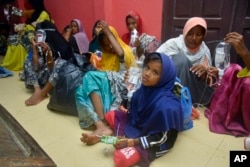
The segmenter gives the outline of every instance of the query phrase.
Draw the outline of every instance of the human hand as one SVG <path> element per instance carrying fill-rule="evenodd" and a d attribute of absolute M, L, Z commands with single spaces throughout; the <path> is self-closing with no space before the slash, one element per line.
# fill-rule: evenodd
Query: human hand
<path fill-rule="evenodd" d="M 119 139 L 114 145 L 114 146 L 116 149 L 120 149 L 128 147 L 128 139 L 124 138 L 123 139 Z"/>
<path fill-rule="evenodd" d="M 200 64 L 195 64 L 197 65 L 193 65 L 190 69 L 190 71 L 199 77 L 202 77 L 205 73 L 206 75 L 207 69 L 204 65 Z"/>
<path fill-rule="evenodd" d="M 97 26 L 99 29 L 103 30 L 104 33 L 107 34 L 111 33 L 110 28 L 109 30 L 109 25 L 107 24 L 108 23 L 103 20 L 100 20 Z"/>
<path fill-rule="evenodd" d="M 208 76 L 210 76 L 214 78 L 217 78 L 219 71 L 216 67 L 212 66 L 210 67 L 208 67 L 207 72 Z"/>
<path fill-rule="evenodd" d="M 40 47 L 41 45 L 43 52 L 47 52 L 51 50 L 49 46 L 46 42 L 40 42 L 38 43 Z"/>
<path fill-rule="evenodd" d="M 227 42 L 233 45 L 236 51 L 240 56 L 244 56 L 249 52 L 244 42 L 244 39 L 242 35 L 236 32 L 231 32 L 227 34 L 225 38 L 224 37 L 225 42 Z"/>

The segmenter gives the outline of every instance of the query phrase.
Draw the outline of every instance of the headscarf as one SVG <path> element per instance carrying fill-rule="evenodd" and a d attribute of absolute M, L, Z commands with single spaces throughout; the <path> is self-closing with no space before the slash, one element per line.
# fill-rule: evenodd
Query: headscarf
<path fill-rule="evenodd" d="M 103 49 L 102 51 L 102 70 L 107 71 L 116 71 L 118 72 L 120 68 L 120 64 L 118 55 L 104 51 Z M 110 30 L 114 36 L 115 38 L 122 48 L 124 52 L 124 60 L 127 70 L 135 60 L 135 58 L 132 51 L 130 47 L 122 41 L 118 35 L 117 31 L 111 26 L 109 26 Z"/>
<path fill-rule="evenodd" d="M 57 29 L 55 25 L 50 21 L 45 20 L 44 22 L 38 23 L 36 28 L 39 29 L 43 29 L 46 33 L 46 37 L 45 42 L 49 44 L 54 54 L 56 60 L 60 55 L 62 57 L 60 58 L 67 60 L 74 56 L 71 48 L 69 44 Z"/>
<path fill-rule="evenodd" d="M 171 56 L 176 55 L 181 53 L 185 54 L 190 61 L 192 65 L 197 64 L 204 64 L 204 63 L 209 66 L 211 66 L 212 65 L 211 54 L 209 49 L 203 40 L 201 44 L 195 51 L 190 51 L 188 47 L 187 49 L 184 39 L 188 32 L 194 27 L 198 25 L 204 27 L 205 31 L 205 36 L 207 32 L 207 25 L 205 19 L 198 17 L 192 17 L 186 22 L 184 27 L 183 30 L 183 34 L 180 34 L 179 37 L 169 39 L 157 49 L 157 52 L 161 52 L 166 54 L 169 56 Z"/>
<path fill-rule="evenodd" d="M 140 36 L 142 32 L 142 21 L 140 16 L 139 13 L 138 13 L 134 11 L 130 11 L 126 17 L 125 22 L 126 24 L 128 17 L 131 17 L 136 20 L 137 24 L 138 28 L 137 26 L 137 31 Z M 122 37 L 122 40 L 127 44 L 131 43 L 130 42 L 131 32 L 129 32 L 125 33 Z"/>
<path fill-rule="evenodd" d="M 44 4 L 44 0 L 28 0 L 29 3 L 33 8 L 35 10 L 33 14 L 32 15 L 32 16 L 29 21 L 31 22 L 29 23 L 31 23 L 37 20 L 42 12 L 45 11 L 49 14 L 49 13 L 45 8 Z"/>
<path fill-rule="evenodd" d="M 79 29 L 79 33 L 78 31 L 77 33 L 73 35 L 76 41 L 79 51 L 79 53 L 83 53 L 88 52 L 89 44 L 89 40 L 86 34 L 86 32 L 80 20 L 78 19 L 74 19 L 70 22 L 74 22 L 73 21 L 77 23 Z"/>
<path fill-rule="evenodd" d="M 160 42 L 157 40 L 155 36 L 151 36 L 147 34 L 143 33 L 139 38 L 140 42 L 140 46 L 143 50 L 143 53 L 148 53 L 155 52 L 158 47 L 160 46 Z"/>
<path fill-rule="evenodd" d="M 202 26 L 205 30 L 205 36 L 207 32 L 207 24 L 204 18 L 198 17 L 193 17 L 189 19 L 188 20 L 185 24 L 184 28 L 183 29 L 183 34 L 184 38 L 185 38 L 188 32 L 194 27 L 198 25 Z"/>
<path fill-rule="evenodd" d="M 142 85 L 133 95 L 131 101 L 130 108 L 128 116 L 128 121 L 125 128 L 125 133 L 127 137 L 131 138 L 135 138 L 152 134 L 167 131 L 171 129 L 175 129 L 179 131 L 183 130 L 183 114 L 180 101 L 177 97 L 173 92 L 174 85 L 176 77 L 176 69 L 174 64 L 171 59 L 167 56 L 159 53 L 153 52 L 147 56 L 154 54 L 159 54 L 161 58 L 162 62 L 162 73 L 159 82 L 154 86 L 146 86 Z"/>

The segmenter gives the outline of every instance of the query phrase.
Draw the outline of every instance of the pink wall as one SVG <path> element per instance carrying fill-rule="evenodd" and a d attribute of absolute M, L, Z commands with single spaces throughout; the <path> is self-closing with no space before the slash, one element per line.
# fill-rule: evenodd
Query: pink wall
<path fill-rule="evenodd" d="M 163 0 L 71 0 L 73 1 L 65 0 L 44 0 L 46 8 L 49 11 L 59 30 L 62 30 L 65 25 L 69 23 L 71 19 L 77 18 L 81 20 L 90 39 L 92 27 L 94 23 L 97 19 L 104 19 L 111 25 L 115 27 L 120 35 L 126 32 L 125 17 L 130 10 L 134 10 L 140 13 L 143 23 L 143 31 L 148 34 L 155 35 L 159 40 L 161 36 L 162 7 Z M 25 0 L 17 0 L 21 2 Z"/>

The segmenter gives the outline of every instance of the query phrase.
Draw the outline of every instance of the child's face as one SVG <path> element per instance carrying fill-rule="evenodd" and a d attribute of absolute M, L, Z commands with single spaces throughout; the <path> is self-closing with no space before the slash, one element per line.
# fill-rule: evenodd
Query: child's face
<path fill-rule="evenodd" d="M 143 68 L 142 77 L 142 84 L 145 86 L 154 86 L 159 82 L 162 72 L 162 64 L 158 61 L 151 61 Z"/>

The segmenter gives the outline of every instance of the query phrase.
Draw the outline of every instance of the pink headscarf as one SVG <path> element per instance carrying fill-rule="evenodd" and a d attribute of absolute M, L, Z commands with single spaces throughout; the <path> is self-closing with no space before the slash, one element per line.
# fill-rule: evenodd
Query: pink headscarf
<path fill-rule="evenodd" d="M 207 24 L 205 20 L 206 19 L 204 19 L 200 17 L 193 17 L 189 19 L 186 23 L 183 29 L 183 34 L 184 38 L 185 38 L 188 32 L 194 27 L 198 25 L 202 26 L 205 30 L 205 36 L 207 32 Z"/>
<path fill-rule="evenodd" d="M 127 21 L 128 16 L 129 16 L 136 20 L 138 28 L 137 26 L 137 28 L 138 34 L 141 35 L 142 31 L 142 21 L 140 16 L 139 13 L 138 13 L 134 11 L 131 11 L 127 14 L 125 22 L 126 21 Z M 131 32 L 129 32 L 125 33 L 122 37 L 122 40 L 127 44 L 131 43 L 130 42 L 130 40 Z"/>
<path fill-rule="evenodd" d="M 82 53 L 88 52 L 89 44 L 89 40 L 83 27 L 80 20 L 78 19 L 74 19 L 71 21 L 75 21 L 77 23 L 79 30 L 80 31 L 72 36 L 74 36 L 79 49 L 79 52 Z"/>

